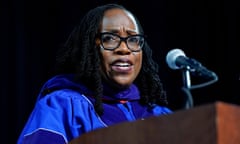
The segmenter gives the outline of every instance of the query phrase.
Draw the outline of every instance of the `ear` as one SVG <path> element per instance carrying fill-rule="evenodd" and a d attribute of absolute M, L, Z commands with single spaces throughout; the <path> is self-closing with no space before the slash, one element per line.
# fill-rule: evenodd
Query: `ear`
<path fill-rule="evenodd" d="M 95 41 L 97 47 L 99 47 L 101 43 L 99 38 L 96 38 Z"/>

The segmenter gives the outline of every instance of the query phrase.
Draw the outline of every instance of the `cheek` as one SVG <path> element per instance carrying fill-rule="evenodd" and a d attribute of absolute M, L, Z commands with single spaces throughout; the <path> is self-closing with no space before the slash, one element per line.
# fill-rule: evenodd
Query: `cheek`
<path fill-rule="evenodd" d="M 136 71 L 139 72 L 142 66 L 142 53 L 139 54 L 134 56 L 136 56 L 135 63 L 136 61 L 136 67 L 137 65 Z"/>
<path fill-rule="evenodd" d="M 103 51 L 100 51 L 101 57 L 102 62 L 101 63 L 102 71 L 104 72 L 109 71 L 110 67 L 109 69 L 110 58 L 109 60 L 110 56 L 107 52 Z"/>

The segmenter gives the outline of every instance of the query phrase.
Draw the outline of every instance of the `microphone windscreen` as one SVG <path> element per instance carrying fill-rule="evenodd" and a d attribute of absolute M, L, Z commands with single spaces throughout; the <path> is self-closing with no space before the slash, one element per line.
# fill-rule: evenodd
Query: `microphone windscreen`
<path fill-rule="evenodd" d="M 179 66 L 176 65 L 176 59 L 180 56 L 184 56 L 185 57 L 186 56 L 184 52 L 183 51 L 183 50 L 176 48 L 177 49 L 173 49 L 168 52 L 166 56 L 166 62 L 171 69 L 179 69 Z"/>

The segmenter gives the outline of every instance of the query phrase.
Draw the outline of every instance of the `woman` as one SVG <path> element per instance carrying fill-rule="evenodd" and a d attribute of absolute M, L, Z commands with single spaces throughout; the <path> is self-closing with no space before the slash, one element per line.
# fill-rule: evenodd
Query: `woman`
<path fill-rule="evenodd" d="M 141 25 L 133 14 L 120 5 L 114 4 L 108 4 L 91 9 L 82 19 L 80 25 L 73 30 L 64 48 L 59 53 L 57 57 L 56 75 L 44 84 L 40 93 L 36 104 L 18 140 L 18 144 L 36 143 L 56 143 L 61 144 L 66 143 L 86 132 L 123 122 L 146 118 L 152 116 L 156 116 L 168 114 L 172 112 L 167 106 L 167 98 L 158 75 L 158 67 L 152 58 L 152 52 L 145 39 Z"/>

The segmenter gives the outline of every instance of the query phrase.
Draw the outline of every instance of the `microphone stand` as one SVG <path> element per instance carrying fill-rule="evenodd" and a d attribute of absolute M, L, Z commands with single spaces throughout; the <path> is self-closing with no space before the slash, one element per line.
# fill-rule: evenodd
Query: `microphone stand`
<path fill-rule="evenodd" d="M 182 89 L 186 96 L 185 104 L 185 108 L 188 109 L 192 108 L 193 106 L 193 100 L 192 95 L 190 91 L 191 85 L 190 69 L 189 65 L 188 67 L 187 65 L 186 67 L 182 69 L 182 71 L 183 85 Z"/>

